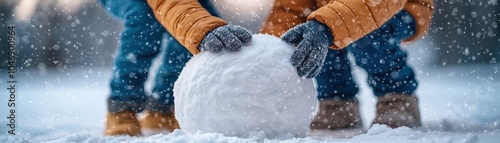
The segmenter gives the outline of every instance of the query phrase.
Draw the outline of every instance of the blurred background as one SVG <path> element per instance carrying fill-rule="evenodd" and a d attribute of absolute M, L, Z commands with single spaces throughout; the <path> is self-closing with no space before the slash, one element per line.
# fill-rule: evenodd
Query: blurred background
<path fill-rule="evenodd" d="M 15 25 L 17 34 L 18 67 L 22 69 L 36 69 L 43 70 L 51 68 L 61 71 L 67 68 L 87 66 L 108 66 L 112 64 L 113 54 L 116 49 L 121 28 L 121 24 L 102 10 L 100 4 L 95 0 L 1 0 L 0 5 L 0 34 L 0 41 L 1 47 L 6 47 L 6 30 L 8 25 Z M 445 1 L 437 0 L 435 14 L 429 34 L 424 38 L 426 45 L 414 46 L 426 50 L 423 54 L 427 57 L 424 62 L 429 66 L 439 66 L 473 64 L 495 64 L 500 56 L 500 30 L 498 26 L 500 18 L 500 6 L 497 0 L 449 0 Z M 245 26 L 255 32 L 259 29 L 260 24 L 266 17 L 273 1 L 257 0 L 214 0 L 219 11 L 223 17 L 234 24 Z M 0 48 L 0 59 L 2 67 L 6 66 L 5 48 Z"/>

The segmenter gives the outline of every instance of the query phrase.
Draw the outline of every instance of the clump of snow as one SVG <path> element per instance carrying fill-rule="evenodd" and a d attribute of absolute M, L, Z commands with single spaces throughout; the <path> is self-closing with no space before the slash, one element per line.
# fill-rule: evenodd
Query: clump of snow
<path fill-rule="evenodd" d="M 197 133 L 191 134 L 181 130 L 176 130 L 172 133 L 164 134 L 162 133 L 150 136 L 144 137 L 115 136 L 109 137 L 104 137 L 99 134 L 90 133 L 86 132 L 77 133 L 65 136 L 55 140 L 47 141 L 45 143 L 64 143 L 68 142 L 85 143 L 115 143 L 130 142 L 153 143 L 153 142 L 160 143 L 169 143 L 173 142 L 178 143 L 190 142 L 203 143 L 239 143 L 256 142 L 255 138 L 251 138 L 245 139 L 234 137 L 226 137 L 220 134 L 214 133 Z"/>
<path fill-rule="evenodd" d="M 289 62 L 294 47 L 271 35 L 253 35 L 252 41 L 237 52 L 228 52 L 224 51 L 220 53 L 202 52 L 193 57 L 186 65 L 175 84 L 174 89 L 176 116 L 182 129 L 190 133 L 205 132 L 220 133 L 227 136 L 250 137 L 264 133 L 267 138 L 304 137 L 316 106 L 316 92 L 312 79 L 300 78 L 295 69 Z"/>

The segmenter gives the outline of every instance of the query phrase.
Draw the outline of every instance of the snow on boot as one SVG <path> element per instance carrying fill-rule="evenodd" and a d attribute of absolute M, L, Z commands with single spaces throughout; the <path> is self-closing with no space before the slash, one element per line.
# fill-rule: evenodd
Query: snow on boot
<path fill-rule="evenodd" d="M 110 136 L 124 135 L 135 136 L 140 136 L 141 134 L 138 120 L 137 120 L 135 112 L 130 111 L 126 110 L 128 111 L 117 112 L 117 113 L 108 112 L 107 117 L 105 133 L 103 134 Z"/>
<path fill-rule="evenodd" d="M 388 126 L 392 128 L 395 128 L 403 126 L 412 127 L 417 127 L 421 125 L 419 109 L 418 108 L 418 101 L 417 97 L 413 95 L 391 94 L 387 94 L 379 98 L 376 106 L 377 110 L 376 116 L 372 124 L 383 124 Z"/>
<path fill-rule="evenodd" d="M 348 101 L 344 100 L 330 99 L 319 101 L 319 109 L 317 113 L 313 118 L 310 124 L 310 130 L 307 134 L 312 137 L 319 138 L 342 138 L 351 137 L 363 133 L 361 118 L 359 113 L 357 100 L 350 100 Z"/>
<path fill-rule="evenodd" d="M 180 129 L 178 122 L 175 117 L 174 111 L 173 108 L 169 112 L 165 113 L 152 111 L 150 110 L 145 110 L 144 112 L 144 116 L 141 118 L 140 123 L 143 134 L 147 135 L 151 135 L 160 133 L 165 132 L 171 132 L 176 129 Z"/>

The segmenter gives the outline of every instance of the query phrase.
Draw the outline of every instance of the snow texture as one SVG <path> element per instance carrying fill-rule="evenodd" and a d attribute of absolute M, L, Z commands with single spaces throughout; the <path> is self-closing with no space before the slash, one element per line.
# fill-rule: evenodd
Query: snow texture
<path fill-rule="evenodd" d="M 295 48 L 272 35 L 253 35 L 253 40 L 237 52 L 222 51 L 222 53 L 202 52 L 193 57 L 186 65 L 175 84 L 174 91 L 176 116 L 182 129 L 190 133 L 203 132 L 220 133 L 227 136 L 250 137 L 259 134 L 263 134 L 268 138 L 300 137 L 304 137 L 316 105 L 316 91 L 312 79 L 299 77 L 296 70 L 290 63 L 290 57 Z"/>

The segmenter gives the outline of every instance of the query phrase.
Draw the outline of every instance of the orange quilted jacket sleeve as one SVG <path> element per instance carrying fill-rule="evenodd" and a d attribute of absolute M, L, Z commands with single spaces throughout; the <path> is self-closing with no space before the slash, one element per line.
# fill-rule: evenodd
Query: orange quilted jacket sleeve
<path fill-rule="evenodd" d="M 433 9 L 433 0 L 351 0 L 332 0 L 327 4 L 314 12 L 308 16 L 308 20 L 318 20 L 318 21 L 326 24 L 331 30 L 334 35 L 334 39 L 332 47 L 334 49 L 341 49 L 378 28 L 391 18 L 398 12 L 404 8 L 411 8 L 409 11 L 412 16 L 414 16 L 417 21 L 423 22 L 417 25 L 417 33 L 409 39 L 413 39 L 424 34 L 427 29 L 430 22 L 430 15 Z"/>
<path fill-rule="evenodd" d="M 152 9 L 156 18 L 167 30 L 167 31 L 193 54 L 199 53 L 198 46 L 203 39 L 206 34 L 216 28 L 227 24 L 227 22 L 217 17 L 213 16 L 207 11 L 203 8 L 197 0 L 147 0 L 148 4 Z"/>
<path fill-rule="evenodd" d="M 276 0 L 272 8 L 270 15 L 263 24 L 260 33 L 275 35 L 275 36 L 280 37 L 283 33 L 297 25 L 306 22 L 307 17 L 314 9 L 314 5 L 308 0 Z"/>
<path fill-rule="evenodd" d="M 417 23 L 417 30 L 415 34 L 404 40 L 406 42 L 412 41 L 426 34 L 430 24 L 431 16 L 433 12 L 434 6 L 433 0 L 329 0 L 308 0 L 296 0 L 292 1 L 286 0 L 276 0 L 276 1 L 270 16 L 264 24 L 261 30 L 262 33 L 267 33 L 279 36 L 294 26 L 309 20 L 316 20 L 327 25 L 334 36 L 334 40 L 331 48 L 336 49 L 341 49 L 371 32 L 377 29 L 398 12 L 403 9 L 407 10 L 415 19 Z M 304 20 L 304 15 L 307 16 Z M 320 7 L 317 9 L 314 7 Z"/>

